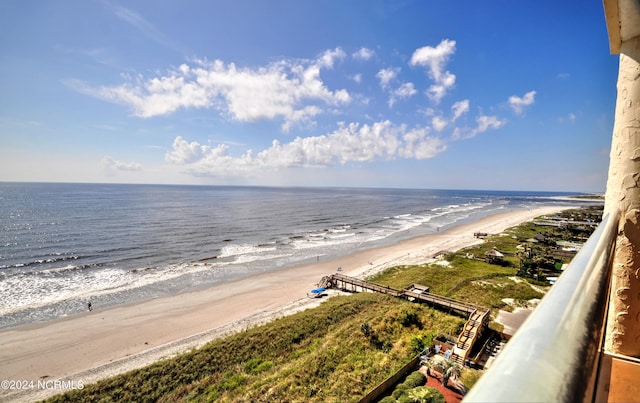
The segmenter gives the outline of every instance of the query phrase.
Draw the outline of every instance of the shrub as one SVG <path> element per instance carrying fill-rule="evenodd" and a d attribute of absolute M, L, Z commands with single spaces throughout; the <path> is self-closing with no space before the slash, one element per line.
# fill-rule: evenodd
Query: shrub
<path fill-rule="evenodd" d="M 423 337 L 415 335 L 411 337 L 410 343 L 410 347 L 413 352 L 418 353 L 422 352 L 425 348 L 425 343 L 424 345 Z"/>
<path fill-rule="evenodd" d="M 416 402 L 439 403 L 445 403 L 445 399 L 441 392 L 434 388 L 422 386 L 420 386 L 410 390 L 406 392 L 410 402 Z"/>
<path fill-rule="evenodd" d="M 362 333 L 368 338 L 369 337 L 373 334 L 373 329 L 369 323 L 368 322 L 364 322 L 363 324 L 362 322 L 361 329 Z"/>
<path fill-rule="evenodd" d="M 398 403 L 414 403 L 414 400 L 408 395 L 409 390 L 407 390 L 395 401 Z"/>
<path fill-rule="evenodd" d="M 419 316 L 417 312 L 413 309 L 403 309 L 399 315 L 398 320 L 402 325 L 404 327 L 408 327 L 415 324 L 418 328 L 422 328 L 422 324 Z"/>
<path fill-rule="evenodd" d="M 426 382 L 426 378 L 423 373 L 418 371 L 414 371 L 409 375 L 405 378 L 405 381 L 397 385 L 391 396 L 395 400 L 400 401 L 401 399 L 406 400 L 408 391 L 418 386 L 424 386 Z"/>
<path fill-rule="evenodd" d="M 402 384 L 397 385 L 393 392 L 391 396 L 395 399 L 394 400 L 399 398 L 405 391 L 409 389 L 404 383 L 400 383 Z"/>
<path fill-rule="evenodd" d="M 419 386 L 424 386 L 426 382 L 426 378 L 424 374 L 423 373 L 418 371 L 414 371 L 408 376 L 407 377 L 403 383 L 407 386 L 407 389 L 411 389 L 416 387 Z"/>
<path fill-rule="evenodd" d="M 257 374 L 261 372 L 265 371 L 269 369 L 273 366 L 273 362 L 268 360 L 263 360 L 259 358 L 253 358 L 246 363 L 244 369 L 246 373 Z"/>

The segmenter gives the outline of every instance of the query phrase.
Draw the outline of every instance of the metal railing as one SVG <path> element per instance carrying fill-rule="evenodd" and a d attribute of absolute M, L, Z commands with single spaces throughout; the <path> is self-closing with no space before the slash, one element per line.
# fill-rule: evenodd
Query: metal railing
<path fill-rule="evenodd" d="M 463 402 L 567 402 L 594 401 L 597 376 L 609 294 L 612 258 L 617 232 L 617 212 L 606 216 L 555 284 L 497 357 L 492 365 L 465 397 Z"/>

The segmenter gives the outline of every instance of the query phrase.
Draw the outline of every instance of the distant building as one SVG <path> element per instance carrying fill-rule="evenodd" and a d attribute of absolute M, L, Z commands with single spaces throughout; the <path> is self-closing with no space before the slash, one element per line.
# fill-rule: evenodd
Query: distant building
<path fill-rule="evenodd" d="M 504 257 L 505 256 L 494 248 L 486 252 L 485 255 L 487 257 L 487 261 L 490 263 L 495 263 L 502 262 Z"/>

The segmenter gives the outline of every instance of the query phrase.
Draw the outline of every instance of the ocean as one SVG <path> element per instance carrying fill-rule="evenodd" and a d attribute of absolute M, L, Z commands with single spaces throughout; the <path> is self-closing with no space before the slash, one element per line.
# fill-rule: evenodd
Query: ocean
<path fill-rule="evenodd" d="M 395 189 L 238 187 L 102 184 L 0 183 L 0 329 L 73 315 L 87 310 L 88 303 L 101 308 L 199 289 L 264 272 L 322 260 L 435 232 L 501 211 L 550 205 L 576 205 L 579 201 L 564 201 L 558 198 L 568 193 Z"/>

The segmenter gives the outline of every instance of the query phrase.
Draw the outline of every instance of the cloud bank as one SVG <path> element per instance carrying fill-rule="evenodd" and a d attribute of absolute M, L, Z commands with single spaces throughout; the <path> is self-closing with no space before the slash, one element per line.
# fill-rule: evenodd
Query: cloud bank
<path fill-rule="evenodd" d="M 329 90 L 320 77 L 321 69 L 331 69 L 337 61 L 347 56 L 339 47 L 325 52 L 313 61 L 281 61 L 257 68 L 239 68 L 233 63 L 226 64 L 222 61 L 196 60 L 194 66 L 183 64 L 177 69 L 164 76 L 144 80 L 141 76 L 129 79 L 127 83 L 115 87 L 103 86 L 94 88 L 77 81 L 68 82 L 74 89 L 101 99 L 130 106 L 135 116 L 146 118 L 171 114 L 180 109 L 199 108 L 216 108 L 239 122 L 248 122 L 278 118 L 284 119 L 282 128 L 286 133 L 295 123 L 308 122 L 315 116 L 326 112 L 326 108 L 351 103 L 351 97 L 347 89 Z"/>
<path fill-rule="evenodd" d="M 142 171 L 143 169 L 142 164 L 135 162 L 127 162 L 115 160 L 110 156 L 106 156 L 100 161 L 104 169 L 112 173 L 119 171 Z"/>
<path fill-rule="evenodd" d="M 369 125 L 354 123 L 340 124 L 338 129 L 327 135 L 302 138 L 297 136 L 293 141 L 283 144 L 275 139 L 270 147 L 255 154 L 251 149 L 237 158 L 230 154 L 228 146 L 221 144 L 214 147 L 193 142 L 188 142 L 179 135 L 174 141 L 172 149 L 164 156 L 168 162 L 184 166 L 187 171 L 193 174 L 211 176 L 250 176 L 265 170 L 275 170 L 285 168 L 320 168 L 346 164 L 352 162 L 371 162 L 377 160 L 393 160 L 399 158 L 426 159 L 434 157 L 446 149 L 445 142 L 438 137 L 430 136 L 428 128 L 418 128 L 410 129 L 403 125 L 396 125 L 386 120 Z"/>

